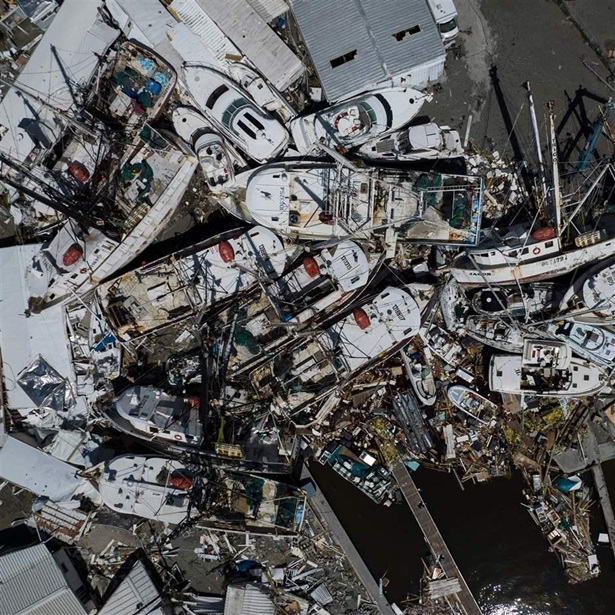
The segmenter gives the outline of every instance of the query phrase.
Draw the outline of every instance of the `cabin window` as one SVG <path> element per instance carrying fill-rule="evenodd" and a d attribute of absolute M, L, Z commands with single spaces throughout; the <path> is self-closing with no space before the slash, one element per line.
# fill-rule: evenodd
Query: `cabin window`
<path fill-rule="evenodd" d="M 75 279 L 78 275 L 78 273 L 75 273 L 71 275 L 71 279 Z"/>
<path fill-rule="evenodd" d="M 502 377 L 503 376 L 503 372 L 499 370 L 497 370 L 496 373 L 498 377 Z"/>
<path fill-rule="evenodd" d="M 590 378 L 589 375 L 584 375 L 584 381 L 589 381 Z"/>
<path fill-rule="evenodd" d="M 230 123 L 232 118 L 237 111 L 243 107 L 249 105 L 249 102 L 244 98 L 240 98 L 236 100 L 226 108 L 222 116 L 222 122 L 225 126 L 230 127 Z"/>
<path fill-rule="evenodd" d="M 230 89 L 225 85 L 221 85 L 213 91 L 205 103 L 207 108 L 212 109 L 219 98 Z"/>
<path fill-rule="evenodd" d="M 490 254 L 490 256 L 495 256 L 496 252 L 495 251 L 491 251 Z"/>
<path fill-rule="evenodd" d="M 245 117 L 250 120 L 251 123 L 259 129 L 259 130 L 264 131 L 265 129 L 264 125 L 252 114 L 251 113 L 247 113 L 246 112 Z"/>
<path fill-rule="evenodd" d="M 360 186 L 360 193 L 363 194 L 367 194 L 368 190 L 368 185 L 366 182 L 362 182 Z"/>
<path fill-rule="evenodd" d="M 257 138 L 256 137 L 256 133 L 245 123 L 241 120 L 240 119 L 237 123 L 238 127 L 239 127 L 249 136 L 253 139 Z"/>
<path fill-rule="evenodd" d="M 330 62 L 332 69 L 340 66 L 355 59 L 358 50 L 354 50 L 350 52 L 338 57 L 331 60 Z"/>
<path fill-rule="evenodd" d="M 514 250 L 508 253 L 509 257 L 513 258 L 517 256 L 518 255 L 518 251 L 516 250 Z"/>
<path fill-rule="evenodd" d="M 372 107 L 366 103 L 362 102 L 361 102 L 357 104 L 360 107 L 366 112 L 370 119 L 371 123 L 376 123 L 377 119 L 376 113 Z"/>
<path fill-rule="evenodd" d="M 578 366 L 573 366 L 573 371 L 576 371 L 574 372 L 578 371 Z"/>
<path fill-rule="evenodd" d="M 154 433 L 155 434 L 159 432 L 159 429 L 155 427 L 149 427 L 149 429 L 150 433 Z"/>
<path fill-rule="evenodd" d="M 399 42 L 403 41 L 422 31 L 419 25 L 415 25 L 415 26 L 402 30 L 392 35 L 395 40 Z"/>
<path fill-rule="evenodd" d="M 527 247 L 522 249 L 521 254 L 522 256 L 528 254 L 529 252 L 529 247 L 528 249 Z"/>
<path fill-rule="evenodd" d="M 553 241 L 549 241 L 545 243 L 545 248 L 549 248 L 553 247 L 554 243 Z"/>

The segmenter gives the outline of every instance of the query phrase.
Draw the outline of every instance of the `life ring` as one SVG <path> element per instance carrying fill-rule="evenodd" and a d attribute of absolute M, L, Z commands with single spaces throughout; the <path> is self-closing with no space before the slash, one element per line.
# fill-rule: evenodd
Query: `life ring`
<path fill-rule="evenodd" d="M 86 274 L 87 272 L 87 268 L 81 268 L 80 270 L 80 274 Z"/>
<path fill-rule="evenodd" d="M 533 254 L 536 255 L 540 254 L 541 251 L 540 248 L 536 247 L 533 250 Z"/>
<path fill-rule="evenodd" d="M 181 435 L 179 434 L 175 434 L 174 438 L 179 441 L 183 439 Z"/>

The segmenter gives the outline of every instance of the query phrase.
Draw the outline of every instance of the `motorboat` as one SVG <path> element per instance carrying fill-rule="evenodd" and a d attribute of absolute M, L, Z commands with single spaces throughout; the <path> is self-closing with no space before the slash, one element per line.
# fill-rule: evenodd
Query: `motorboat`
<path fill-rule="evenodd" d="M 459 133 L 447 126 L 441 127 L 434 123 L 427 123 L 409 127 L 393 133 L 369 141 L 359 148 L 357 155 L 364 159 L 381 163 L 417 160 L 452 158 L 462 156 L 464 152 Z"/>
<path fill-rule="evenodd" d="M 539 396 L 572 397 L 579 397 L 597 394 L 607 386 L 608 380 L 605 371 L 600 367 L 586 360 L 573 357 L 570 347 L 564 342 L 525 339 L 523 353 L 514 355 L 494 355 L 491 359 L 489 367 L 489 386 L 492 391 Z"/>
<path fill-rule="evenodd" d="M 135 339 L 203 313 L 213 305 L 250 290 L 258 280 L 281 275 L 287 263 L 288 255 L 281 240 L 267 228 L 254 227 L 248 230 L 236 229 L 195 245 L 136 269 L 103 284 L 97 288 L 96 293 L 105 320 L 120 341 Z"/>
<path fill-rule="evenodd" d="M 192 99 L 198 108 L 215 127 L 221 133 L 256 162 L 263 163 L 280 155 L 288 147 L 289 137 L 283 125 L 276 119 L 254 102 L 247 91 L 225 74 L 207 66 L 189 64 L 183 66 L 183 79 Z"/>
<path fill-rule="evenodd" d="M 592 362 L 608 368 L 613 368 L 615 364 L 615 333 L 603 327 L 567 320 L 551 322 L 544 327 L 546 332 L 558 339 L 568 344 L 574 353 Z"/>
<path fill-rule="evenodd" d="M 425 345 L 430 348 L 433 352 L 445 362 L 453 367 L 457 367 L 466 355 L 466 352 L 453 335 L 435 324 L 422 326 L 419 333 Z"/>
<path fill-rule="evenodd" d="M 447 397 L 452 404 L 466 414 L 480 423 L 487 424 L 495 417 L 498 407 L 495 403 L 486 398 L 475 391 L 467 387 L 459 385 L 454 385 L 447 388 Z"/>
<path fill-rule="evenodd" d="M 177 133 L 194 151 L 198 160 L 210 190 L 215 193 L 222 192 L 230 188 L 234 182 L 235 175 L 233 159 L 222 137 L 212 130 L 205 117 L 192 107 L 178 106 L 173 110 L 172 117 L 174 128 Z"/>
<path fill-rule="evenodd" d="M 350 149 L 357 147 L 369 140 L 402 127 L 410 122 L 418 113 L 425 101 L 429 100 L 429 96 L 412 88 L 388 87 L 361 95 L 312 114 L 298 117 L 291 121 L 290 130 L 297 150 L 303 154 L 310 152 L 318 154 L 317 144 L 322 141 L 329 146 Z"/>
<path fill-rule="evenodd" d="M 419 401 L 424 405 L 429 406 L 433 406 L 437 399 L 437 390 L 436 383 L 430 363 L 430 350 L 426 346 L 421 353 L 414 345 L 410 345 L 404 349 L 400 353 L 405 369 L 406 374 Z"/>
<path fill-rule="evenodd" d="M 468 317 L 466 321 L 466 333 L 481 343 L 504 351 L 513 353 L 522 351 L 524 344 L 524 339 L 526 332 L 517 323 L 498 318 L 491 318 L 484 316 L 478 316 L 474 315 Z"/>
<path fill-rule="evenodd" d="M 139 517 L 176 525 L 199 515 L 199 511 L 190 505 L 193 480 L 192 473 L 180 461 L 166 458 L 131 455 L 122 455 L 104 463 L 99 482 L 99 490 L 104 505 L 117 513 L 134 515 Z"/>

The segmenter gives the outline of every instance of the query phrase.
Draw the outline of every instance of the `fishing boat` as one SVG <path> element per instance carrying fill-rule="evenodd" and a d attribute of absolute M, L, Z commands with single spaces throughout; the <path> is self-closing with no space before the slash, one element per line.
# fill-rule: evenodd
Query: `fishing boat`
<path fill-rule="evenodd" d="M 405 369 L 406 374 L 417 397 L 422 404 L 428 406 L 434 405 L 437 399 L 437 391 L 436 384 L 430 362 L 430 351 L 426 346 L 421 353 L 414 345 L 410 345 L 403 349 L 400 353 Z"/>
<path fill-rule="evenodd" d="M 447 397 L 453 405 L 472 418 L 483 424 L 487 424 L 496 414 L 498 407 L 497 405 L 483 396 L 467 387 L 459 385 L 454 385 L 447 388 Z"/>
<path fill-rule="evenodd" d="M 369 141 L 359 148 L 357 155 L 364 159 L 381 163 L 392 162 L 401 162 L 414 160 L 441 159 L 462 156 L 464 152 L 459 133 L 447 126 L 441 127 L 434 123 L 427 123 L 407 128 Z"/>
<path fill-rule="evenodd" d="M 316 403 L 328 396 L 327 403 L 337 398 L 334 392 L 347 383 L 362 370 L 387 356 L 401 347 L 419 331 L 422 308 L 408 291 L 389 286 L 372 300 L 365 303 L 320 333 L 316 333 L 309 339 L 300 341 L 294 346 L 277 355 L 250 374 L 253 386 L 260 395 L 272 395 L 277 410 L 287 415 L 297 424 L 310 424 L 314 418 L 314 412 L 301 413 L 309 405 L 313 411 Z M 317 421 L 325 416 L 319 412 Z"/>
<path fill-rule="evenodd" d="M 179 106 L 173 110 L 172 119 L 174 128 L 178 135 L 192 148 L 198 160 L 210 190 L 215 193 L 225 191 L 233 185 L 235 174 L 232 156 L 221 136 L 213 132 L 204 116 L 191 107 Z"/>
<path fill-rule="evenodd" d="M 104 505 L 117 513 L 134 515 L 140 517 L 174 525 L 199 515 L 199 511 L 190 505 L 193 480 L 191 472 L 180 461 L 158 457 L 150 457 L 131 455 L 122 455 L 105 463 L 99 481 L 99 491 Z"/>
<path fill-rule="evenodd" d="M 615 168 L 611 162 L 604 160 L 585 171 L 583 178 L 571 178 L 567 196 L 561 194 L 553 113 L 551 108 L 549 115 L 552 161 L 552 190 L 548 189 L 541 169 L 542 196 L 552 212 L 553 225 L 536 228 L 519 225 L 512 227 L 501 237 L 496 233 L 488 233 L 478 247 L 466 250 L 452 265 L 450 271 L 461 284 L 472 286 L 511 284 L 522 284 L 550 279 L 611 256 L 615 247 L 615 239 L 611 231 L 613 214 L 606 213 L 613 204 L 613 192 L 609 187 L 615 180 Z"/>
<path fill-rule="evenodd" d="M 425 345 L 427 346 L 446 363 L 456 368 L 467 354 L 462 347 L 451 334 L 435 324 L 430 325 L 426 325 L 420 328 L 419 334 Z"/>
<path fill-rule="evenodd" d="M 233 337 L 224 346 L 230 344 L 228 362 L 228 376 L 234 379 L 266 358 L 294 339 L 307 325 L 311 326 L 333 315 L 351 300 L 359 290 L 365 287 L 373 273 L 381 262 L 380 258 L 372 259 L 354 242 L 345 240 L 319 251 L 315 250 L 301 253 L 282 276 L 261 285 L 262 291 L 259 297 L 240 307 L 234 306 L 217 316 L 216 325 L 222 328 L 222 337 L 227 333 Z"/>
<path fill-rule="evenodd" d="M 296 147 L 300 153 L 305 154 L 315 149 L 316 144 L 322 140 L 327 145 L 350 149 L 357 147 L 369 140 L 389 132 L 399 129 L 410 122 L 418 113 L 423 105 L 430 97 L 412 88 L 388 87 L 361 95 L 315 113 L 296 118 L 290 122 L 290 130 Z"/>
<path fill-rule="evenodd" d="M 289 236 L 303 239 L 360 238 L 371 239 L 375 232 L 384 236 L 389 233 L 403 240 L 439 244 L 474 245 L 478 238 L 482 210 L 483 182 L 478 177 L 419 172 L 384 168 L 358 169 L 334 163 L 311 161 L 290 161 L 270 164 L 238 175 L 236 181 L 251 220 Z"/>
<path fill-rule="evenodd" d="M 594 363 L 610 368 L 615 367 L 615 334 L 606 328 L 567 320 L 552 322 L 544 326 L 546 332 L 558 339 L 568 344 L 574 353 Z"/>
<path fill-rule="evenodd" d="M 192 98 L 199 110 L 212 122 L 216 129 L 256 162 L 263 163 L 280 155 L 288 146 L 288 134 L 284 126 L 251 99 L 250 94 L 228 76 L 210 67 L 198 65 L 184 65 L 183 70 L 183 79 Z"/>
<path fill-rule="evenodd" d="M 142 440 L 160 445 L 169 445 L 186 450 L 199 448 L 202 440 L 202 428 L 200 420 L 200 400 L 196 398 L 171 395 L 159 388 L 148 386 L 135 386 L 127 389 L 119 395 L 111 407 L 105 407 L 104 412 L 108 420 L 119 430 Z"/>
<path fill-rule="evenodd" d="M 602 368 L 586 360 L 573 357 L 570 347 L 564 342 L 525 339 L 523 354 L 513 355 L 496 355 L 491 358 L 489 369 L 489 384 L 492 391 L 539 396 L 578 397 L 597 394 L 607 386 L 608 380 L 606 374 Z"/>
<path fill-rule="evenodd" d="M 466 333 L 481 343 L 511 353 L 519 352 L 523 351 L 525 331 L 516 323 L 497 318 L 491 318 L 483 316 L 469 316 L 466 322 Z"/>
<path fill-rule="evenodd" d="M 563 286 L 547 282 L 528 285 L 499 286 L 479 289 L 471 296 L 471 305 L 476 312 L 488 316 L 500 316 L 507 315 L 513 318 L 520 318 L 529 317 L 557 309 L 563 296 Z"/>
<path fill-rule="evenodd" d="M 96 293 L 105 320 L 120 341 L 135 339 L 203 313 L 213 305 L 250 290 L 259 279 L 264 280 L 271 276 L 276 277 L 282 273 L 286 265 L 288 256 L 280 239 L 269 230 L 261 227 L 255 227 L 245 231 L 236 229 L 190 247 L 141 267 L 109 281 L 97 288 Z"/>

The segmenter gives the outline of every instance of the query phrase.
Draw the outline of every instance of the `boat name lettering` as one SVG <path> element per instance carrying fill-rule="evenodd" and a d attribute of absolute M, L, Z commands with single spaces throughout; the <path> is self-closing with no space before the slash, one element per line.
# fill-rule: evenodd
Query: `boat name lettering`
<path fill-rule="evenodd" d="M 288 211 L 289 207 L 289 200 L 288 202 L 285 196 L 285 191 L 284 187 L 280 187 L 279 194 L 279 211 L 282 213 Z"/>
<path fill-rule="evenodd" d="M 350 262 L 346 256 L 344 255 L 342 255 L 341 260 L 346 267 L 349 272 L 352 268 L 352 266 Z"/>
<path fill-rule="evenodd" d="M 400 320 L 406 320 L 406 319 L 398 305 L 393 305 L 393 310 Z"/>
<path fill-rule="evenodd" d="M 262 259 L 266 261 L 269 259 L 269 255 L 266 248 L 264 244 L 262 244 L 258 246 L 258 251 Z"/>

